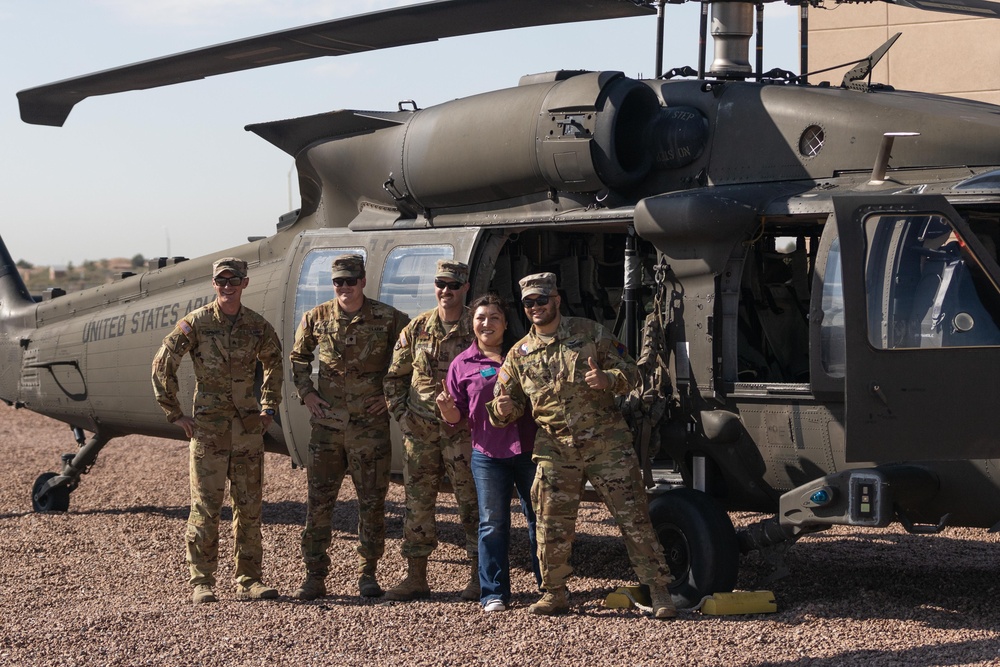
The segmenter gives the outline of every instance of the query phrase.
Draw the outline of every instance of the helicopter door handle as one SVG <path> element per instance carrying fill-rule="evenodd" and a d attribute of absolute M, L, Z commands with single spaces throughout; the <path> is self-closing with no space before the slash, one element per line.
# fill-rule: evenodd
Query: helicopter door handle
<path fill-rule="evenodd" d="M 888 408 L 888 402 L 886 397 L 879 383 L 872 383 L 870 387 L 871 393 L 875 396 Z"/>

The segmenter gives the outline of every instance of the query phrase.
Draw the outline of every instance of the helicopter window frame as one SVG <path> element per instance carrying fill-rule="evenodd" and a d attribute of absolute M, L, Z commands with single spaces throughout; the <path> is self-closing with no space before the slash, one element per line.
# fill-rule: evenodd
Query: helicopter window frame
<path fill-rule="evenodd" d="M 407 244 L 393 247 L 386 255 L 383 264 L 378 295 L 378 300 L 403 312 L 412 317 L 435 307 L 437 302 L 434 286 L 437 260 L 454 260 L 456 250 L 452 244 Z"/>
<path fill-rule="evenodd" d="M 364 257 L 366 266 L 368 262 L 367 251 L 364 247 L 341 247 L 335 248 L 326 247 L 310 249 L 303 258 L 300 267 L 296 287 L 294 313 L 292 321 L 297 329 L 305 312 L 325 302 L 336 298 L 332 280 L 332 262 L 338 257 L 350 254 L 357 254 Z"/>
<path fill-rule="evenodd" d="M 864 280 L 868 345 L 877 350 L 923 350 L 962 347 L 1000 347 L 1000 288 L 963 233 L 947 216 L 937 212 L 880 212 L 868 213 L 864 218 L 865 257 Z"/>

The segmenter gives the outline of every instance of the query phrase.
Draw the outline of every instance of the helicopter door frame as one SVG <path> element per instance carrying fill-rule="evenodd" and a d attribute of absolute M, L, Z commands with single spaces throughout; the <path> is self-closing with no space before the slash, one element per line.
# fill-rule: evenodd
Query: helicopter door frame
<path fill-rule="evenodd" d="M 996 385 L 1000 369 L 1000 268 L 966 223 L 942 195 L 926 195 L 869 195 L 833 197 L 841 244 L 846 331 L 845 427 L 847 461 L 944 460 L 1000 458 L 1000 411 L 986 409 L 971 390 L 987 391 Z"/>

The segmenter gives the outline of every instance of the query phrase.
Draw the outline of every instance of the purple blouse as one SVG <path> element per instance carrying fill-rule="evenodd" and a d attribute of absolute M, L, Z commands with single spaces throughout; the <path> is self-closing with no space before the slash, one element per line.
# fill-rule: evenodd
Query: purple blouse
<path fill-rule="evenodd" d="M 504 428 L 496 428 L 490 424 L 485 404 L 493 399 L 499 364 L 481 352 L 476 341 L 457 356 L 450 364 L 446 380 L 448 390 L 462 416 L 468 418 L 473 448 L 493 458 L 507 458 L 532 451 L 537 429 L 537 425 L 528 411 L 517 421 Z"/>

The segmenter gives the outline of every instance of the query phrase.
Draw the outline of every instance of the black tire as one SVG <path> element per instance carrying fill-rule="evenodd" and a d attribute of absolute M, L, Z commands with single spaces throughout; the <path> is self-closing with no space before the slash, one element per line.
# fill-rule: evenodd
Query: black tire
<path fill-rule="evenodd" d="M 69 506 L 69 502 L 70 490 L 63 486 L 55 487 L 50 489 L 42 495 L 38 494 L 49 480 L 59 475 L 53 472 L 48 472 L 39 476 L 34 483 L 32 490 L 32 506 L 34 511 L 43 513 L 48 512 L 64 512 L 68 510 Z"/>
<path fill-rule="evenodd" d="M 681 609 L 696 606 L 704 596 L 719 592 L 731 592 L 737 581 L 739 562 L 739 546 L 735 530 L 729 516 L 706 493 L 687 488 L 680 488 L 666 492 L 650 501 L 650 515 L 654 530 L 664 550 L 666 559 L 674 579 L 670 589 L 675 605 Z"/>

